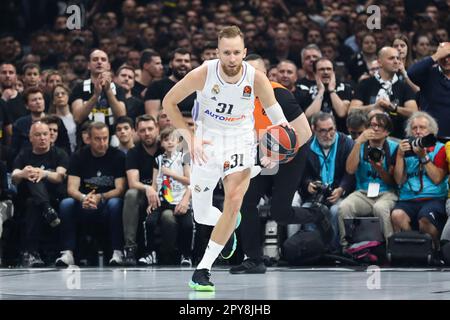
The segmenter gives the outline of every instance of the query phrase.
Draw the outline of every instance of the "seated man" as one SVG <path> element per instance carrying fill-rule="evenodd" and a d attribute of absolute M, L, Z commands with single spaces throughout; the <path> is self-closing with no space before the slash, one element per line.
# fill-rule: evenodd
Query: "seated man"
<path fill-rule="evenodd" d="M 153 176 L 153 168 L 155 164 L 155 157 L 160 154 L 158 143 L 158 138 L 159 130 L 155 119 L 149 115 L 142 115 L 137 117 L 136 122 L 136 131 L 139 141 L 126 155 L 126 172 L 129 188 L 126 192 L 124 199 L 123 220 L 123 228 L 125 244 L 125 259 L 124 264 L 129 266 L 136 265 L 136 256 L 138 253 L 137 234 L 139 222 L 146 219 L 140 215 L 145 211 L 152 198 L 156 200 L 159 194 L 151 187 Z M 144 257 L 143 261 L 147 261 Z"/>
<path fill-rule="evenodd" d="M 76 248 L 76 237 L 78 225 L 92 235 L 103 234 L 103 230 L 108 228 L 111 237 L 109 246 L 114 251 L 110 261 L 111 265 L 122 265 L 123 232 L 122 227 L 122 206 L 123 202 L 121 198 L 125 190 L 125 155 L 117 149 L 109 147 L 109 131 L 107 125 L 101 122 L 95 122 L 88 128 L 89 140 L 89 145 L 77 152 L 71 157 L 68 172 L 68 185 L 67 190 L 69 197 L 63 200 L 60 205 L 62 256 L 56 260 L 56 266 L 66 266 L 74 264 L 74 258 L 73 253 Z M 101 240 L 105 240 L 103 236 Z"/>
<path fill-rule="evenodd" d="M 330 209 L 332 219 L 333 233 L 334 233 L 331 245 L 332 250 L 339 248 L 338 211 L 339 205 L 344 197 L 354 189 L 354 177 L 345 171 L 345 162 L 348 157 L 353 146 L 353 140 L 342 133 L 336 131 L 336 123 L 333 115 L 329 113 L 319 112 L 312 117 L 312 126 L 314 137 L 308 144 L 311 151 L 308 155 L 304 179 L 302 181 L 302 198 L 305 202 L 312 201 L 318 201 L 327 205 Z"/>
<path fill-rule="evenodd" d="M 392 224 L 395 232 L 405 231 L 414 229 L 431 235 L 435 249 L 439 250 L 439 235 L 444 225 L 446 217 L 445 210 L 445 200 L 447 193 L 446 178 L 448 171 L 444 144 L 438 142 L 432 146 L 423 148 L 412 141 L 405 139 L 400 142 L 397 153 L 394 174 L 395 180 L 400 187 L 399 199 L 391 214 Z M 438 131 L 437 122 L 426 112 L 416 112 L 407 120 L 406 135 L 415 139 L 423 138 L 430 134 L 437 135 Z"/>
<path fill-rule="evenodd" d="M 18 196 L 19 202 L 24 204 L 25 216 L 24 220 L 23 259 L 22 263 L 24 267 L 39 267 L 44 264 L 40 257 L 39 250 L 39 244 L 42 233 L 42 223 L 45 219 L 51 227 L 56 227 L 60 222 L 57 214 L 53 207 L 59 205 L 59 200 L 64 197 L 65 192 L 63 184 L 68 163 L 68 156 L 64 151 L 56 147 L 51 147 L 49 126 L 41 122 L 36 122 L 31 126 L 30 135 L 31 149 L 26 148 L 21 151 L 14 161 L 12 176 L 12 180 L 18 187 Z"/>
<path fill-rule="evenodd" d="M 392 159 L 395 151 L 397 147 L 397 143 L 386 139 L 392 129 L 392 123 L 388 115 L 383 113 L 379 113 L 369 117 L 369 128 L 365 130 L 356 140 L 352 150 L 346 162 L 346 171 L 350 174 L 355 174 L 356 182 L 356 190 L 343 200 L 339 207 L 339 228 L 341 240 L 341 245 L 344 251 L 347 247 L 348 243 L 345 237 L 345 230 L 344 219 L 359 216 L 367 216 L 372 215 L 380 218 L 385 239 L 388 239 L 393 233 L 391 221 L 390 217 L 390 213 L 398 198 L 395 192 L 395 182 L 392 175 L 394 167 Z"/>

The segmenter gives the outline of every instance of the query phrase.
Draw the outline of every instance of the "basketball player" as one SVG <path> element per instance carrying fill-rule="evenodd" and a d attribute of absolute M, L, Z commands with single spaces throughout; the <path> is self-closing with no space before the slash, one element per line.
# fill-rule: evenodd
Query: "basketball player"
<path fill-rule="evenodd" d="M 196 269 L 189 284 L 191 288 L 197 291 L 215 291 L 214 285 L 210 280 L 210 269 L 235 229 L 239 210 L 245 193 L 248 188 L 256 151 L 253 120 L 254 98 L 258 96 L 268 116 L 273 124 L 289 126 L 280 106 L 276 100 L 270 83 L 264 73 L 257 71 L 243 60 L 246 54 L 243 34 L 237 26 L 231 26 L 220 30 L 218 37 L 218 59 L 208 61 L 189 73 L 168 92 L 163 101 L 163 108 L 177 128 L 182 129 L 181 133 L 187 142 L 193 162 L 191 176 L 192 200 L 195 221 L 201 224 L 214 226 L 205 254 Z M 197 91 L 197 100 L 192 112 L 196 127 L 194 136 L 190 133 L 176 104 L 195 91 Z M 225 196 L 223 213 L 212 205 L 213 190 L 221 177 L 223 180 Z"/>

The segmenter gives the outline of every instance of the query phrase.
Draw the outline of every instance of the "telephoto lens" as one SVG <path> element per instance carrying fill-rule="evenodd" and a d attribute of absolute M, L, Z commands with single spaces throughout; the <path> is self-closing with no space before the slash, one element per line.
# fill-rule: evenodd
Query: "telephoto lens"
<path fill-rule="evenodd" d="M 420 148 L 427 148 L 431 147 L 435 145 L 437 141 L 436 137 L 432 134 L 428 134 L 428 135 L 424 137 L 420 137 L 416 138 L 410 137 L 408 140 L 411 147 L 411 149 L 415 148 L 413 147 Z M 413 150 L 409 150 L 409 151 L 405 152 L 405 157 L 408 157 L 416 155 L 415 154 Z"/>

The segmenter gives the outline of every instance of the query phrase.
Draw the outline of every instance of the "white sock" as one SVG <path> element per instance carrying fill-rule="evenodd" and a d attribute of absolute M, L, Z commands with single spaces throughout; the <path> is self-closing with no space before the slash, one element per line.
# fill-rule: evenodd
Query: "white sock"
<path fill-rule="evenodd" d="M 204 255 L 202 259 L 198 265 L 196 269 L 206 269 L 211 270 L 212 266 L 212 265 L 218 256 L 221 252 L 224 246 L 217 243 L 210 239 Z"/>

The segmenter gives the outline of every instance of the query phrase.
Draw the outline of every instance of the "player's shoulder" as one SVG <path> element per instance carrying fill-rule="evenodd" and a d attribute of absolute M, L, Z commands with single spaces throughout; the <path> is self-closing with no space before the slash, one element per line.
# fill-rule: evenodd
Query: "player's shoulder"
<path fill-rule="evenodd" d="M 189 72 L 187 76 L 188 76 L 190 80 L 195 80 L 199 81 L 201 80 L 205 80 L 207 75 L 208 69 L 208 65 L 207 63 L 203 63 L 203 64 L 194 69 Z"/>

